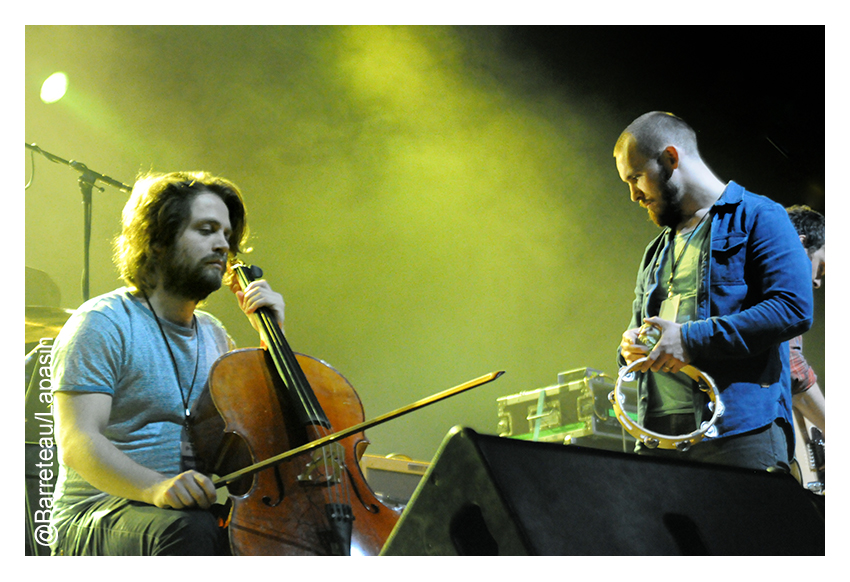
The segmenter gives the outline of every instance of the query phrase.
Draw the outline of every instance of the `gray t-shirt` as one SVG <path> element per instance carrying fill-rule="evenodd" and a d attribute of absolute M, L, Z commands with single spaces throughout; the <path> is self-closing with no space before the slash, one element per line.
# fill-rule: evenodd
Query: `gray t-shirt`
<path fill-rule="evenodd" d="M 174 363 L 152 312 L 125 287 L 85 302 L 72 316 L 60 332 L 53 346 L 53 391 L 103 393 L 113 397 L 110 418 L 104 434 L 118 448 L 139 464 L 169 476 L 177 475 L 181 470 L 181 434 L 185 415 L 181 387 L 190 407 L 204 389 L 212 363 L 233 346 L 222 324 L 210 314 L 196 310 L 197 329 L 183 327 L 159 318 L 181 377 L 177 384 Z M 60 464 L 54 496 L 53 522 L 60 528 L 63 521 L 106 494 L 94 488 L 70 467 Z"/>
<path fill-rule="evenodd" d="M 709 241 L 710 227 L 701 222 L 694 231 L 675 236 L 658 273 L 659 286 L 656 291 L 665 299 L 670 291 L 680 299 L 676 320 L 677 324 L 695 320 L 697 307 L 696 297 L 699 284 L 699 264 L 700 256 Z M 656 417 L 672 414 L 692 413 L 694 409 L 693 396 L 696 385 L 691 379 L 683 374 L 652 373 L 650 400 L 647 417 Z M 668 281 L 672 287 L 668 289 Z"/>

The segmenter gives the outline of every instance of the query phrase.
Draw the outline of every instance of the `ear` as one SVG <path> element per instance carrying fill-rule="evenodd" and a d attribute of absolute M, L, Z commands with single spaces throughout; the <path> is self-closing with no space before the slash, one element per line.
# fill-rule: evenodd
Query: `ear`
<path fill-rule="evenodd" d="M 661 153 L 660 158 L 659 157 L 660 162 L 671 170 L 673 169 L 677 169 L 679 164 L 679 155 L 678 151 L 675 146 L 670 146 L 666 147 Z"/>
<path fill-rule="evenodd" d="M 806 235 L 800 234 L 799 237 L 800 241 L 803 245 L 805 248 L 807 239 Z"/>

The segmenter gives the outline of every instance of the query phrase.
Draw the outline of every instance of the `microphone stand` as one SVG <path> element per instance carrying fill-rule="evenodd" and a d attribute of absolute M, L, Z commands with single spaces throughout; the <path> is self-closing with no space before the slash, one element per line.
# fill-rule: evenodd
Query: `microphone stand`
<path fill-rule="evenodd" d="M 84 214 L 84 261 L 82 279 L 82 287 L 83 301 L 89 300 L 89 278 L 90 248 L 92 213 L 93 200 L 92 193 L 94 187 L 102 192 L 105 190 L 95 184 L 99 181 L 129 193 L 133 188 L 114 179 L 89 169 L 85 164 L 71 160 L 67 160 L 43 150 L 35 144 L 29 144 L 25 143 L 25 147 L 44 156 L 50 161 L 66 165 L 80 172 L 78 183 L 83 198 Z"/>

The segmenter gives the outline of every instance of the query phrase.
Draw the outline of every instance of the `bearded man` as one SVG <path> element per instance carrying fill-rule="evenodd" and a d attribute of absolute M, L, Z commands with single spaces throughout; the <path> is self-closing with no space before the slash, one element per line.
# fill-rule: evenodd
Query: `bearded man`
<path fill-rule="evenodd" d="M 213 510 L 217 493 L 210 478 L 193 469 L 193 452 L 187 429 L 188 412 L 204 388 L 212 363 L 233 346 L 228 334 L 217 318 L 196 308 L 210 294 L 221 287 L 229 265 L 247 239 L 246 211 L 239 189 L 230 181 L 204 173 L 181 172 L 146 176 L 137 181 L 123 213 L 123 229 L 115 244 L 115 262 L 127 286 L 85 302 L 74 314 L 54 341 L 52 371 L 57 445 L 60 461 L 51 524 L 55 537 L 51 546 L 55 555 L 211 555 L 228 553 L 227 536 Z M 284 299 L 264 281 L 256 281 L 236 295 L 246 315 L 263 306 L 271 309 L 282 326 L 284 315 Z"/>
<path fill-rule="evenodd" d="M 651 220 L 664 231 L 647 246 L 638 273 L 631 319 L 619 345 L 620 365 L 629 365 L 642 358 L 647 358 L 638 368 L 638 424 L 663 435 L 684 435 L 695 431 L 714 414 L 704 393 L 688 375 L 678 373 L 688 364 L 713 377 L 723 404 L 722 414 L 706 433 L 706 438 L 685 451 L 652 449 L 638 441 L 636 452 L 766 470 L 775 468 L 790 469 L 794 448 L 788 340 L 808 330 L 813 320 L 813 302 L 809 273 L 811 266 L 783 207 L 732 182 L 723 182 L 702 159 L 694 130 L 679 117 L 663 112 L 650 112 L 636 119 L 621 134 L 613 151 L 619 176 L 629 187 L 631 200 L 647 210 Z M 650 325 L 661 334 L 651 351 L 638 337 L 641 326 Z"/>

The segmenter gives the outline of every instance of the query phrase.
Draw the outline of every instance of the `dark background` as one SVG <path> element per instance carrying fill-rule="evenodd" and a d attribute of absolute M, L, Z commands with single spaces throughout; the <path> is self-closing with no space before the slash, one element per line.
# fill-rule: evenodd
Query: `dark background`
<path fill-rule="evenodd" d="M 722 178 L 729 177 L 786 205 L 804 203 L 824 212 L 825 148 L 825 30 L 821 27 L 690 27 L 686 26 L 640 27 L 639 43 L 628 27 L 612 28 L 516 27 L 508 32 L 510 51 L 522 58 L 538 62 L 544 72 L 540 77 L 560 87 L 575 87 L 574 79 L 581 79 L 581 94 L 623 112 L 668 110 L 685 118 L 700 133 L 700 143 L 706 157 Z"/>
<path fill-rule="evenodd" d="M 246 259 L 259 265 L 287 301 L 287 337 L 295 350 L 327 360 L 355 385 L 369 419 L 492 370 L 508 371 L 498 382 L 368 431 L 374 454 L 400 453 L 428 461 L 451 426 L 461 424 L 486 433 L 497 431 L 497 397 L 554 384 L 559 372 L 587 366 L 614 374 L 615 350 L 628 319 L 637 263 L 644 247 L 657 231 L 617 177 L 611 152 L 619 132 L 635 117 L 652 109 L 680 114 L 698 130 L 703 155 L 722 180 L 732 179 L 783 204 L 805 203 L 825 211 L 825 40 L 823 27 L 567 27 L 139 27 L 27 26 L 25 78 L 26 142 L 131 185 L 138 172 L 203 169 L 229 177 L 244 189 L 255 249 Z M 60 287 L 62 307 L 73 309 L 81 303 L 82 211 L 75 171 L 36 156 L 34 177 L 27 153 L 25 266 L 46 273 Z M 91 296 L 120 286 L 110 256 L 126 195 L 110 187 L 94 195 Z M 227 290 L 212 295 L 205 308 L 219 316 L 241 346 L 257 345 L 256 337 Z M 817 326 L 806 336 L 806 352 L 825 385 L 824 360 L 825 295 L 816 290 Z M 64 100 L 46 106 L 37 96 L 42 80 L 61 69 L 72 82 Z"/>

